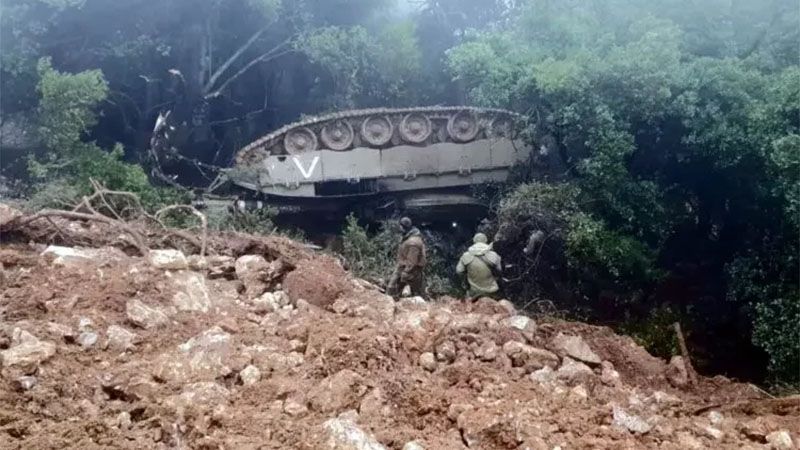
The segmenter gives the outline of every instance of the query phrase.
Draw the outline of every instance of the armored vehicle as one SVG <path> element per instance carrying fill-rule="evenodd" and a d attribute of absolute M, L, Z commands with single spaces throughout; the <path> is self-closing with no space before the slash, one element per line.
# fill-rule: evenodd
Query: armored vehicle
<path fill-rule="evenodd" d="M 447 219 L 456 211 L 459 215 L 479 216 L 483 207 L 471 194 L 470 186 L 493 181 L 506 181 L 512 166 L 529 159 L 531 150 L 516 134 L 521 116 L 505 110 L 467 107 L 423 107 L 419 108 L 354 110 L 306 119 L 283 127 L 253 142 L 236 153 L 234 166 L 227 174 L 233 183 L 256 195 L 252 197 L 277 206 L 283 211 L 337 213 L 355 210 L 368 217 L 373 213 L 399 210 Z"/>

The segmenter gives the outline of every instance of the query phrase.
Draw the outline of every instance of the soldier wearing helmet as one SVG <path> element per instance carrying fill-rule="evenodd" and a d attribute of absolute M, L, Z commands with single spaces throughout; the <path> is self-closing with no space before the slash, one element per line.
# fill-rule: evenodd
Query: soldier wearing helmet
<path fill-rule="evenodd" d="M 412 296 L 424 296 L 424 278 L 423 271 L 426 264 L 426 248 L 419 229 L 413 226 L 411 219 L 407 217 L 400 218 L 400 224 L 404 234 L 398 249 L 397 264 L 396 268 L 388 284 L 387 292 L 394 297 L 398 297 L 402 293 L 404 286 L 409 285 Z"/>

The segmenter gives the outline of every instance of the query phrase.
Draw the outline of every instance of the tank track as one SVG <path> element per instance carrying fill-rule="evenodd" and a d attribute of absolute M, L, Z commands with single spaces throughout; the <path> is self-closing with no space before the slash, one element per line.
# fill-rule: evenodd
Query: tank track
<path fill-rule="evenodd" d="M 238 151 L 235 160 L 237 166 L 252 166 L 270 155 L 295 155 L 317 150 L 346 151 L 356 147 L 386 148 L 398 145 L 415 145 L 422 146 L 438 142 L 453 142 L 464 143 L 485 137 L 510 137 L 517 129 L 516 124 L 524 117 L 519 114 L 502 109 L 467 107 L 448 107 L 435 106 L 407 108 L 379 108 L 345 111 L 309 118 L 287 125 L 260 138 Z"/>

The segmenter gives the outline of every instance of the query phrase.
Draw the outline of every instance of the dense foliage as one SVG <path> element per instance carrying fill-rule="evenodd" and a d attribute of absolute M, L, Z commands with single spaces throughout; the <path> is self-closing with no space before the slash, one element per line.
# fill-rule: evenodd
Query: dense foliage
<path fill-rule="evenodd" d="M 800 273 L 798 235 L 800 224 L 800 18 L 794 0 L 745 1 L 741 0 L 609 0 L 604 2 L 529 0 L 425 0 L 418 2 L 383 0 L 230 0 L 194 1 L 7 0 L 0 4 L 0 156 L 3 177 L 21 180 L 36 205 L 70 203 L 89 190 L 92 179 L 111 188 L 137 192 L 149 206 L 182 200 L 186 192 L 170 187 L 175 181 L 207 186 L 240 146 L 298 117 L 343 108 L 463 103 L 509 108 L 527 116 L 540 170 L 508 186 L 492 187 L 497 246 L 511 265 L 507 293 L 522 306 L 536 299 L 551 299 L 563 309 L 629 330 L 662 355 L 675 349 L 667 325 L 681 321 L 702 367 L 760 380 L 767 366 L 772 380 L 800 381 Z M 345 251 L 356 272 L 375 278 L 387 277 L 397 236 L 389 224 L 368 233 L 353 220 L 345 228 Z M 272 231 L 272 216 L 221 216 L 218 226 L 245 230 Z M 431 278 L 439 291 L 450 290 L 450 252 L 434 252 Z M 150 146 L 155 119 L 167 110 L 172 130 L 164 146 Z M 531 245 L 528 235 L 542 230 L 544 239 Z M 756 363 L 735 364 L 743 354 Z"/>

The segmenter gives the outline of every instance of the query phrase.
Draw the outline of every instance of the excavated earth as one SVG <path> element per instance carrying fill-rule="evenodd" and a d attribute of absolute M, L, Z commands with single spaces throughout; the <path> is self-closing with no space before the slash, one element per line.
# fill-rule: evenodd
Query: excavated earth
<path fill-rule="evenodd" d="M 631 339 L 604 328 L 523 315 L 508 302 L 483 299 L 469 304 L 448 297 L 426 302 L 414 297 L 396 302 L 373 286 L 348 274 L 334 257 L 309 250 L 285 238 L 251 238 L 249 245 L 231 244 L 210 257 L 185 256 L 178 251 L 154 251 L 146 257 L 129 255 L 114 247 L 70 248 L 7 241 L 0 246 L 2 268 L 0 307 L 0 449 L 169 449 L 548 449 L 686 449 L 795 448 L 800 437 L 800 399 L 770 398 L 752 386 L 725 379 L 699 377 L 694 384 L 680 357 L 668 362 L 651 356 Z"/>

